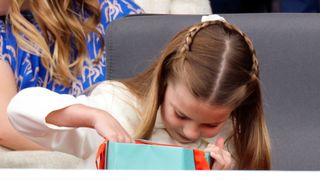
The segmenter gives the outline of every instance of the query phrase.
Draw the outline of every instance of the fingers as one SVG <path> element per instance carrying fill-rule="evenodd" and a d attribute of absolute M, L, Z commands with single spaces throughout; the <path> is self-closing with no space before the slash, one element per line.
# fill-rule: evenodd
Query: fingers
<path fill-rule="evenodd" d="M 133 139 L 132 138 L 130 134 L 129 136 L 129 134 L 120 124 L 120 127 L 122 130 L 121 134 L 118 139 L 119 141 L 117 142 L 129 143 L 133 143 Z"/>
<path fill-rule="evenodd" d="M 131 134 L 130 136 L 129 133 L 124 129 L 123 128 L 124 132 L 123 131 L 124 135 L 123 139 L 121 139 L 122 141 L 120 142 L 129 143 L 133 143 L 134 141 L 132 137 L 131 138 Z"/>
<path fill-rule="evenodd" d="M 117 125 L 117 126 L 111 129 L 109 129 L 109 132 L 107 132 L 105 137 L 109 140 L 111 141 L 123 143 L 133 143 L 134 140 L 132 138 L 129 134 L 121 125 Z"/>
<path fill-rule="evenodd" d="M 221 151 L 219 152 L 215 151 L 210 153 L 211 157 L 215 159 L 215 161 L 213 165 L 212 169 L 221 170 L 227 170 L 232 168 L 231 157 L 230 153 L 229 153 L 225 151 Z"/>
<path fill-rule="evenodd" d="M 129 134 L 117 121 L 114 121 L 114 123 L 110 124 L 108 129 L 105 129 L 106 134 L 105 138 L 109 139 L 111 141 L 123 143 L 132 143 L 133 141 L 132 137 Z"/>
<path fill-rule="evenodd" d="M 213 165 L 212 169 L 223 170 L 232 169 L 233 165 L 233 163 L 231 155 L 229 152 L 223 149 L 224 147 L 224 140 L 223 138 L 219 138 L 216 142 L 215 144 L 209 144 L 207 148 L 205 150 L 206 152 L 210 152 L 210 155 L 215 161 Z"/>
<path fill-rule="evenodd" d="M 224 149 L 224 138 L 221 137 L 217 139 L 216 142 L 216 146 L 217 146 L 222 149 Z"/>
<path fill-rule="evenodd" d="M 100 121 L 100 123 L 96 124 L 95 128 L 98 133 L 99 134 L 103 137 L 111 141 L 125 143 L 133 143 L 134 141 L 130 135 L 120 124 L 115 121 L 112 121 L 112 119 L 108 121 L 104 120 Z"/>
<path fill-rule="evenodd" d="M 127 143 L 132 143 L 133 141 L 133 140 L 130 135 L 129 135 L 125 132 L 120 132 L 122 133 L 117 133 L 107 134 L 105 137 L 109 140 L 114 142 Z"/>

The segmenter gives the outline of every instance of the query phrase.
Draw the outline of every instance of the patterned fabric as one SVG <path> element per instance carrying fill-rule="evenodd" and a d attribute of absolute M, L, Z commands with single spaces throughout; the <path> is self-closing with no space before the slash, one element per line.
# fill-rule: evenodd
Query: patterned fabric
<path fill-rule="evenodd" d="M 93 63 L 101 47 L 101 42 L 95 33 L 89 35 L 87 40 L 88 60 L 84 63 L 82 72 L 72 84 L 71 87 L 65 87 L 59 84 L 52 79 L 42 64 L 41 65 L 40 57 L 36 55 L 28 53 L 17 46 L 16 38 L 12 35 L 12 26 L 9 22 L 5 22 L 3 17 L 0 21 L 0 56 L 9 63 L 15 75 L 17 83 L 18 90 L 21 90 L 30 87 L 38 86 L 45 87 L 58 93 L 65 94 L 70 94 L 76 96 L 81 94 L 92 85 L 106 79 L 106 62 L 105 55 L 102 57 L 99 64 Z M 144 11 L 131 0 L 99 0 L 101 12 L 101 21 L 97 28 L 105 36 L 105 31 L 111 21 L 130 14 L 138 14 Z M 38 26 L 30 12 L 24 12 L 23 15 L 37 27 Z M 52 49 L 52 42 L 50 46 Z M 74 57 L 76 57 L 75 53 Z"/>

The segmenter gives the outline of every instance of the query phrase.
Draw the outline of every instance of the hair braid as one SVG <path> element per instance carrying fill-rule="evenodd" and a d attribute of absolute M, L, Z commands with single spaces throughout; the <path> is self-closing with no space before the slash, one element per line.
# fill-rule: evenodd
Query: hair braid
<path fill-rule="evenodd" d="M 193 41 L 193 39 L 198 32 L 203 28 L 208 26 L 212 23 L 208 22 L 203 22 L 205 23 L 201 23 L 193 26 L 189 28 L 189 29 L 186 35 L 185 36 L 185 40 L 182 44 L 181 48 L 179 50 L 179 54 L 183 57 L 185 57 L 186 52 L 187 52 L 191 50 L 190 48 Z M 214 22 L 213 20 L 212 22 Z"/>
<path fill-rule="evenodd" d="M 259 76 L 259 66 L 256 54 L 256 51 L 251 40 L 250 39 L 245 33 L 235 26 L 231 24 L 227 23 L 223 23 L 227 28 L 236 32 L 240 34 L 243 38 L 247 44 L 252 54 L 252 65 L 251 74 L 253 77 L 254 78 Z"/>
<path fill-rule="evenodd" d="M 249 48 L 252 54 L 252 64 L 251 75 L 252 79 L 256 79 L 259 75 L 259 66 L 256 54 L 256 51 L 254 47 L 252 42 L 248 36 L 238 28 L 235 26 L 227 22 L 223 21 L 207 21 L 198 24 L 194 26 L 190 27 L 186 35 L 185 36 L 185 40 L 182 44 L 181 47 L 178 52 L 180 56 L 184 58 L 185 60 L 186 52 L 191 51 L 191 47 L 193 40 L 193 39 L 200 30 L 211 25 L 216 25 L 221 24 L 225 27 L 232 31 L 234 31 L 241 35 L 245 41 Z"/>

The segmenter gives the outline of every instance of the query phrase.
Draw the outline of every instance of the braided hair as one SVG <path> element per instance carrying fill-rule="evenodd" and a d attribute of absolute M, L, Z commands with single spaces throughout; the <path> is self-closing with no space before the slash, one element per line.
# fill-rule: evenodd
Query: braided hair
<path fill-rule="evenodd" d="M 188 29 L 188 31 L 185 36 L 184 41 L 178 52 L 181 57 L 185 57 L 185 54 L 189 51 L 191 51 L 191 46 L 194 38 L 198 32 L 202 29 L 212 25 L 221 25 L 228 29 L 237 33 L 242 36 L 244 40 L 247 44 L 252 54 L 252 69 L 251 74 L 253 78 L 255 78 L 259 77 L 259 66 L 256 54 L 256 51 L 251 40 L 250 39 L 246 34 L 237 27 L 231 24 L 224 21 L 208 21 L 192 26 Z"/>

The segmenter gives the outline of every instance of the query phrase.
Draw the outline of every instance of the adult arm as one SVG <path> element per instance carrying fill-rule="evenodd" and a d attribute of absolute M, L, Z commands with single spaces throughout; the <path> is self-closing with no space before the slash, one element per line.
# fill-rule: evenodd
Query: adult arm
<path fill-rule="evenodd" d="M 14 75 L 8 63 L 4 61 L 3 61 L 0 56 L 0 145 L 4 146 L 10 149 L 19 150 L 42 150 L 45 148 L 28 139 L 21 134 L 16 131 L 9 122 L 6 111 L 9 102 L 12 98 L 17 92 L 17 87 L 15 81 Z"/>

